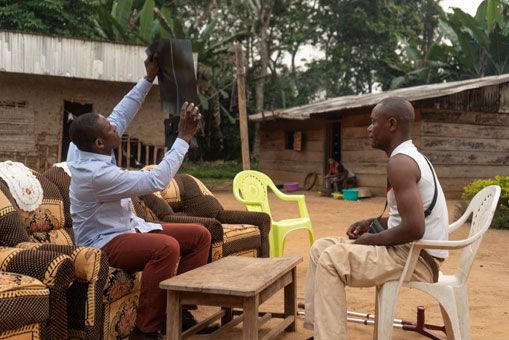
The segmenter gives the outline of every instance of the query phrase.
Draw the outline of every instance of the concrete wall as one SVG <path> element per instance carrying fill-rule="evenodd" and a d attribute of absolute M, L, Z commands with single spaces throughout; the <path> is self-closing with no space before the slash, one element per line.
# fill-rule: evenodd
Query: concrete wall
<path fill-rule="evenodd" d="M 3 137 L 0 141 L 0 160 L 19 158 L 18 161 L 27 161 L 28 165 L 35 167 L 38 163 L 42 167 L 52 164 L 60 160 L 63 121 L 64 117 L 64 101 L 77 102 L 84 104 L 92 104 L 94 112 L 108 116 L 113 108 L 134 85 L 129 83 L 124 83 L 64 78 L 45 76 L 28 75 L 0 72 L 0 117 L 21 117 L 16 124 L 8 127 L 4 124 Z M 158 86 L 154 86 L 148 96 L 142 108 L 128 128 L 127 132 L 131 137 L 135 137 L 148 144 L 164 145 L 164 130 L 163 121 L 168 115 L 160 111 L 159 92 Z M 23 105 L 23 107 L 13 107 L 13 105 Z M 21 153 L 15 154 L 16 149 Z"/>

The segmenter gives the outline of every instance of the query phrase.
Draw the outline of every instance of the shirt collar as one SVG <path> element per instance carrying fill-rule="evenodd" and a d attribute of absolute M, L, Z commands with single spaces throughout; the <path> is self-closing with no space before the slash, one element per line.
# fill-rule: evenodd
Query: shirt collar
<path fill-rule="evenodd" d="M 106 155 L 95 153 L 78 150 L 79 154 L 79 159 L 82 160 L 97 160 L 101 161 L 110 162 L 112 158 L 112 156 L 110 155 Z"/>
<path fill-rule="evenodd" d="M 392 152 L 390 156 L 391 157 L 398 153 L 403 149 L 407 147 L 414 147 L 412 140 L 406 140 L 406 141 L 399 144 Z"/>

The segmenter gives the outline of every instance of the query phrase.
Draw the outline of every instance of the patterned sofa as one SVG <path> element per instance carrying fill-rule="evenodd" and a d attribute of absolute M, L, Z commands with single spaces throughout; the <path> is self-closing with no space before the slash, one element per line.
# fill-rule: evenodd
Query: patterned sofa
<path fill-rule="evenodd" d="M 106 255 L 97 249 L 75 246 L 69 209 L 69 190 L 70 178 L 63 166 L 54 166 L 42 174 L 34 172 L 44 191 L 43 203 L 33 211 L 27 212 L 18 208 L 11 196 L 10 201 L 18 221 L 16 228 L 18 236 L 11 240 L 6 245 L 52 252 L 57 251 L 70 257 L 75 265 L 75 278 L 67 293 L 67 317 L 69 337 L 83 339 L 122 339 L 128 335 L 134 324 L 140 285 L 141 273 L 130 273 L 108 266 Z M 270 226 L 270 217 L 262 213 L 257 213 L 225 211 L 208 190 L 197 180 L 190 176 L 178 175 L 172 183 L 164 192 L 133 198 L 133 210 L 137 215 L 150 221 L 161 221 L 167 223 L 199 223 L 208 228 L 213 236 L 213 244 L 210 257 L 212 261 L 228 255 L 268 256 L 268 233 Z M 9 189 L 0 178 L 0 191 L 9 196 Z M 14 228 L 12 223 L 5 223 L 10 229 Z M 195 209 L 198 216 L 190 216 Z"/>
<path fill-rule="evenodd" d="M 33 172 L 43 189 L 43 199 L 38 207 L 30 211 L 20 209 L 7 184 L 4 180 L 0 178 L 0 200 L 3 208 L 0 213 L 0 232 L 3 236 L 0 242 L 0 246 L 15 247 L 35 251 L 39 254 L 58 254 L 67 258 L 71 261 L 71 270 L 70 279 L 58 299 L 53 300 L 50 292 L 50 309 L 50 319 L 58 320 L 58 325 L 59 333 L 51 338 L 58 339 L 76 338 L 101 339 L 102 313 L 101 296 L 106 282 L 108 268 L 106 256 L 98 249 L 74 246 L 72 229 L 64 227 L 64 204 L 58 188 L 41 174 Z M 26 261 L 25 265 L 29 268 L 36 270 L 35 264 Z"/>
<path fill-rule="evenodd" d="M 137 200 L 133 200 L 137 214 L 148 220 L 155 219 L 169 223 L 197 223 L 205 225 L 212 233 L 212 248 L 211 255 L 213 261 L 225 256 L 236 255 L 259 257 L 269 257 L 269 245 L 268 236 L 270 229 L 270 216 L 264 213 L 230 210 L 225 210 L 220 203 L 199 179 L 186 174 L 177 174 L 163 191 L 153 194 L 139 197 Z M 146 167 L 149 171 L 152 166 Z"/>
<path fill-rule="evenodd" d="M 66 292 L 73 279 L 74 267 L 72 261 L 68 256 L 53 252 L 46 252 L 7 247 L 0 247 L 0 339 L 22 340 L 29 339 L 66 339 L 68 335 L 67 330 L 66 305 Z"/>

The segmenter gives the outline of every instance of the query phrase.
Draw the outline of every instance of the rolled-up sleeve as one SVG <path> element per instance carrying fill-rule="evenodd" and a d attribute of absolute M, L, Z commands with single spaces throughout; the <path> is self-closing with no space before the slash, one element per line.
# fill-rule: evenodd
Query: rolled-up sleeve
<path fill-rule="evenodd" d="M 120 137 L 124 133 L 128 125 L 139 110 L 152 86 L 153 85 L 142 77 L 129 93 L 125 95 L 123 99 L 117 104 L 107 119 L 109 120 L 111 124 L 115 126 Z"/>
<path fill-rule="evenodd" d="M 163 159 L 153 170 L 149 171 L 142 170 L 136 171 L 123 170 L 114 165 L 105 164 L 94 173 L 93 184 L 96 199 L 100 201 L 109 201 L 156 192 L 164 189 L 177 172 L 181 165 L 189 146 L 184 140 L 177 138 L 171 150 L 166 153 Z"/>

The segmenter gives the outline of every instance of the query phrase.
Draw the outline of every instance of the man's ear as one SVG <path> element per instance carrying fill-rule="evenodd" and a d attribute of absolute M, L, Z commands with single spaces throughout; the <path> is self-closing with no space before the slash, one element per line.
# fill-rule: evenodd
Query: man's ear
<path fill-rule="evenodd" d="M 396 130 L 398 126 L 398 122 L 396 118 L 395 117 L 391 117 L 387 120 L 389 127 L 389 131 L 393 132 L 394 131 Z"/>
<path fill-rule="evenodd" d="M 104 147 L 104 143 L 102 139 L 100 138 L 96 138 L 95 142 L 94 143 L 95 146 L 97 150 L 102 150 Z"/>

